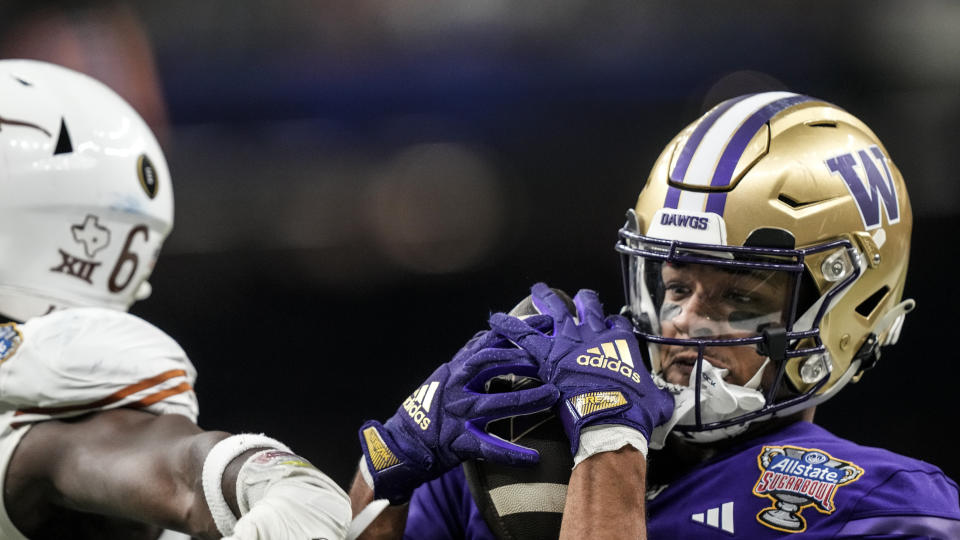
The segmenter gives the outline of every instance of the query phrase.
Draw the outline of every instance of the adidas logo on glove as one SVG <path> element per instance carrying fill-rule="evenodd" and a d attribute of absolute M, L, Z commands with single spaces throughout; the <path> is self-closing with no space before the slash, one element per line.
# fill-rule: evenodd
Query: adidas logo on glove
<path fill-rule="evenodd" d="M 586 350 L 586 354 L 582 354 L 577 357 L 577 363 L 580 365 L 606 369 L 619 373 L 637 383 L 641 382 L 640 374 L 634 370 L 634 363 L 626 341 L 622 339 L 618 339 L 611 342 L 606 342 L 597 347 L 593 347 Z"/>
<path fill-rule="evenodd" d="M 426 416 L 430 410 L 433 399 L 439 385 L 439 380 L 422 386 L 403 402 L 403 408 L 419 427 L 423 430 L 428 430 L 431 420 Z"/>

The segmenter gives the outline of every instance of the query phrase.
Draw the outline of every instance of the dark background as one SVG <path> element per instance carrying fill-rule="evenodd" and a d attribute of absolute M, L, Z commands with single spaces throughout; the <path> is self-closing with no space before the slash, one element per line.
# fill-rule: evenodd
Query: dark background
<path fill-rule="evenodd" d="M 265 432 L 289 443 L 347 487 L 359 455 L 355 429 L 367 418 L 385 419 L 439 363 L 447 360 L 484 323 L 489 311 L 510 309 L 539 280 L 572 292 L 581 287 L 597 289 L 612 311 L 623 301 L 615 237 L 656 156 L 673 135 L 719 99 L 742 92 L 781 87 L 836 102 L 875 129 L 906 178 L 916 217 L 907 295 L 918 300 L 899 345 L 885 353 L 878 367 L 818 410 L 817 422 L 843 436 L 936 463 L 954 478 L 960 478 L 952 436 L 955 430 L 956 249 L 952 240 L 960 224 L 960 126 L 960 6 L 953 2 L 612 2 L 553 0 L 549 2 L 227 1 L 136 2 L 13 2 L 0 9 L 0 56 L 50 59 L 98 76 L 126 96 L 155 127 L 166 150 L 176 192 L 176 224 L 151 281 L 155 295 L 132 309 L 177 339 L 197 364 L 203 428 Z"/>

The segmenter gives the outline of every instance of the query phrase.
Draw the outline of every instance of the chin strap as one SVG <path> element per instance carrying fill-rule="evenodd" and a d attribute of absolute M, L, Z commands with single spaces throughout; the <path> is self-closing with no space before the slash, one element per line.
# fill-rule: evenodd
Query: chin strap
<path fill-rule="evenodd" d="M 872 332 L 867 335 L 866 339 L 852 359 L 860 361 L 860 369 L 853 381 L 857 381 L 864 372 L 876 366 L 881 356 L 881 347 L 898 343 L 906 315 L 915 308 L 916 302 L 912 299 L 907 299 L 894 306 L 877 322 Z"/>
<path fill-rule="evenodd" d="M 702 362 L 700 406 L 702 420 L 705 424 L 722 420 L 736 415 L 759 410 L 766 402 L 764 395 L 749 385 L 759 385 L 765 363 L 745 386 L 729 384 L 724 379 L 729 370 L 717 368 L 704 359 Z M 690 383 L 686 386 L 669 383 L 659 376 L 654 376 L 654 381 L 658 386 L 667 390 L 674 396 L 675 404 L 674 413 L 668 421 L 654 429 L 649 444 L 652 449 L 662 448 L 669 433 L 678 423 L 691 424 L 696 422 L 696 407 L 695 378 L 691 377 Z M 734 435 L 747 428 L 743 424 L 695 434 L 692 438 L 699 442 L 708 442 Z"/>
<path fill-rule="evenodd" d="M 895 344 L 899 339 L 906 314 L 914 310 L 916 306 L 915 300 L 911 299 L 906 299 L 895 306 L 880 319 L 874 329 L 874 333 L 881 339 L 878 346 L 883 346 Z"/>

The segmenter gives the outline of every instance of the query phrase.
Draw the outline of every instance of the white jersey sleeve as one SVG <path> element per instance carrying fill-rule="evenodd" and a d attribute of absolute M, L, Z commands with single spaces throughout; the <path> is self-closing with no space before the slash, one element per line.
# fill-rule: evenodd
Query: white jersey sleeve
<path fill-rule="evenodd" d="M 138 408 L 157 414 L 181 414 L 196 422 L 199 405 L 194 390 L 196 370 L 181 347 L 163 331 L 132 314 L 99 308 L 73 308 L 32 319 L 23 324 L 0 325 L 0 413 L 12 412 L 14 426 L 116 408 Z"/>

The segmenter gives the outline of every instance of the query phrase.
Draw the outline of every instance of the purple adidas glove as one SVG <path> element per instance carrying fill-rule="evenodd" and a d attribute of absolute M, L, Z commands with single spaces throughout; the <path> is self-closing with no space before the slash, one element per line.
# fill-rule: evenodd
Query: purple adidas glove
<path fill-rule="evenodd" d="M 545 382 L 554 384 L 561 393 L 557 411 L 571 444 L 572 453 L 576 456 L 581 430 L 586 426 L 604 424 L 619 424 L 637 429 L 649 440 L 653 428 L 667 421 L 673 412 L 674 400 L 670 394 L 656 386 L 643 363 L 638 344 L 629 321 L 618 315 L 604 316 L 598 295 L 591 290 L 580 290 L 573 299 L 578 313 L 577 320 L 571 315 L 564 301 L 542 282 L 532 286 L 532 301 L 538 311 L 553 318 L 554 324 L 552 334 L 544 334 L 530 318 L 525 321 L 500 313 L 494 314 L 490 320 L 491 329 L 519 345 L 540 363 L 539 378 Z"/>
<path fill-rule="evenodd" d="M 539 454 L 534 450 L 513 444 L 487 433 L 485 429 L 487 423 L 498 418 L 526 414 L 550 408 L 558 399 L 558 390 L 550 384 L 520 391 L 491 394 L 484 393 L 484 385 L 492 377 L 509 373 L 521 376 L 537 376 L 537 365 L 527 353 L 493 333 L 488 331 L 479 333 L 447 363 L 441 366 L 411 395 L 385 424 L 370 420 L 360 428 L 360 441 L 368 469 L 373 479 L 375 498 L 388 498 L 393 505 L 408 501 L 413 490 L 423 483 L 439 476 L 468 459 L 480 458 L 507 465 L 531 465 L 539 461 Z"/>

